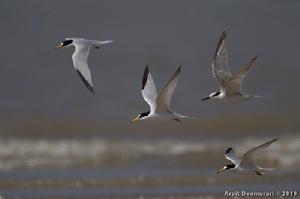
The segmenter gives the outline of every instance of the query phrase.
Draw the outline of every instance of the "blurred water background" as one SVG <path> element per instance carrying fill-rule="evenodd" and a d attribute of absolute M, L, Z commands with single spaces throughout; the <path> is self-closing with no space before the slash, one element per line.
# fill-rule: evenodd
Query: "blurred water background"
<path fill-rule="evenodd" d="M 223 198 L 224 190 L 274 191 L 279 190 L 300 190 L 300 167 L 299 72 L 299 34 L 300 2 L 296 0 L 283 1 L 277 0 L 221 1 L 213 0 L 195 1 L 170 0 L 162 1 L 131 0 L 47 1 L 30 0 L 26 1 L 4 0 L 0 2 L 1 45 L 0 90 L 0 195 L 5 198 Z M 243 84 L 246 93 L 262 95 L 262 99 L 233 104 L 208 102 L 204 104 L 199 100 L 218 88 L 211 74 L 211 59 L 219 36 L 224 29 L 228 32 L 227 44 L 231 69 L 235 72 L 257 54 L 259 59 Z M 198 118 L 181 122 L 144 123 L 130 124 L 131 119 L 148 108 L 140 94 L 142 73 L 146 63 L 150 66 L 157 87 L 161 88 L 179 64 L 183 66 L 181 77 L 173 97 L 172 106 L 180 113 Z M 281 138 L 262 154 L 258 154 L 258 161 L 262 166 L 277 167 L 276 171 L 264 176 L 217 175 L 216 171 L 228 162 L 223 155 L 227 147 L 233 147 L 240 154 L 252 147 L 274 138 Z M 82 37 L 99 40 L 115 39 L 114 43 L 92 51 L 89 58 L 96 93 L 93 97 L 83 85 L 73 68 L 71 58 L 73 48 L 54 51 L 54 47 L 66 37 Z"/>

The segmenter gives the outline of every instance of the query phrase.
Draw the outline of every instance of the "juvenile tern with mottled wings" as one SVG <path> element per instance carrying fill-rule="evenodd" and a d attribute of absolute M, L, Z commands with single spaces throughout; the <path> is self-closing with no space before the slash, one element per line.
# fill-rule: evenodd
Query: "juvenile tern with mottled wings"
<path fill-rule="evenodd" d="M 252 67 L 254 63 L 257 59 L 257 56 L 251 59 L 247 64 L 243 66 L 239 72 L 233 75 L 232 74 L 228 65 L 228 55 L 225 43 L 226 34 L 225 30 L 220 37 L 214 55 L 212 65 L 212 71 L 213 77 L 217 80 L 220 87 L 220 91 L 211 93 L 208 97 L 203 98 L 202 101 L 213 99 L 223 100 L 228 99 L 248 100 L 255 97 L 260 97 L 262 96 L 248 95 L 243 93 L 241 86 L 244 78 Z"/>
<path fill-rule="evenodd" d="M 91 72 L 87 62 L 88 57 L 90 49 L 91 48 L 95 48 L 97 49 L 101 46 L 99 45 L 111 43 L 113 42 L 113 40 L 101 41 L 92 40 L 88 40 L 83 38 L 66 38 L 64 41 L 59 44 L 56 48 L 68 47 L 73 46 L 75 47 L 75 50 L 72 56 L 73 64 L 74 67 L 84 84 L 93 94 L 94 92 L 93 85 L 91 76 Z"/>

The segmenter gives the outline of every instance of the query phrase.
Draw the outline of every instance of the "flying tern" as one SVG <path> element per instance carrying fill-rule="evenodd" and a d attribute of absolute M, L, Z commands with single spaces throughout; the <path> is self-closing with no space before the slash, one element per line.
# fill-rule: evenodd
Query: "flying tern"
<path fill-rule="evenodd" d="M 260 96 L 243 94 L 242 89 L 242 83 L 244 78 L 252 67 L 257 59 L 257 55 L 253 58 L 245 65 L 241 69 L 238 73 L 232 74 L 230 69 L 228 65 L 228 55 L 225 43 L 226 34 L 225 30 L 221 35 L 218 42 L 214 55 L 212 65 L 212 72 L 213 76 L 217 81 L 220 87 L 220 91 L 212 93 L 208 96 L 202 99 L 203 102 L 207 100 L 212 99 L 224 100 L 229 99 L 248 100 L 255 97 L 262 97 Z"/>
<path fill-rule="evenodd" d="M 64 47 L 68 47 L 73 46 L 75 47 L 75 50 L 72 56 L 73 64 L 74 67 L 84 84 L 94 95 L 94 90 L 91 76 L 91 72 L 87 62 L 88 57 L 90 49 L 90 48 L 94 48 L 98 49 L 101 45 L 111 43 L 113 42 L 113 40 L 101 41 L 92 40 L 88 40 L 83 38 L 67 38 L 59 44 L 56 48 L 56 49 Z"/>
<path fill-rule="evenodd" d="M 225 155 L 226 159 L 230 160 L 233 164 L 229 164 L 220 169 L 217 173 L 227 172 L 231 172 L 239 174 L 258 175 L 262 175 L 274 169 L 275 168 L 264 168 L 260 167 L 255 164 L 254 157 L 255 153 L 260 152 L 264 149 L 268 147 L 274 142 L 278 140 L 279 139 L 274 139 L 251 149 L 245 153 L 243 154 L 242 158 L 238 158 L 233 149 L 234 148 L 228 148 L 225 153 Z"/>
<path fill-rule="evenodd" d="M 183 118 L 187 118 L 187 116 L 182 115 L 173 111 L 170 109 L 171 99 L 173 93 L 177 85 L 180 74 L 181 69 L 181 65 L 178 68 L 171 78 L 164 87 L 158 95 L 157 92 L 155 84 L 151 74 L 149 71 L 148 64 L 145 68 L 143 76 L 142 85 L 142 95 L 145 101 L 149 104 L 151 110 L 140 114 L 135 118 L 131 121 L 134 122 L 149 119 L 158 119 L 165 118 L 172 119 L 176 121 L 182 121 L 179 119 Z"/>

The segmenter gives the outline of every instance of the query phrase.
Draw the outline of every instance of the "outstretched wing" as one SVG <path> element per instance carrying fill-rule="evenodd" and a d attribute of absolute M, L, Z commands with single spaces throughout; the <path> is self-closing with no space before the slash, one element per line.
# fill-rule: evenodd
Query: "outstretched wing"
<path fill-rule="evenodd" d="M 264 149 L 268 147 L 274 142 L 278 140 L 279 139 L 275 139 L 270 141 L 269 141 L 254 148 L 253 148 L 245 153 L 242 158 L 241 163 L 242 164 L 240 164 L 242 168 L 252 168 L 256 167 L 254 160 L 254 157 L 253 157 L 255 153 Z"/>
<path fill-rule="evenodd" d="M 75 51 L 72 56 L 73 63 L 74 67 L 79 75 L 85 86 L 94 94 L 94 91 L 91 76 L 91 72 L 87 63 L 87 59 L 89 54 L 89 47 L 83 46 L 75 46 Z"/>
<path fill-rule="evenodd" d="M 151 113 L 155 111 L 156 107 L 157 92 L 155 84 L 151 74 L 149 71 L 148 64 L 145 68 L 142 83 L 142 95 L 145 101 L 149 104 Z"/>
<path fill-rule="evenodd" d="M 238 165 L 240 163 L 240 159 L 236 156 L 235 151 L 234 152 L 233 148 L 228 148 L 225 153 L 225 155 L 226 159 L 230 160 L 233 164 Z"/>
<path fill-rule="evenodd" d="M 174 91 L 177 85 L 180 74 L 181 69 L 181 65 L 180 65 L 175 72 L 171 78 L 167 83 L 158 96 L 156 102 L 157 105 L 156 110 L 157 112 L 161 112 L 170 110 L 171 98 Z"/>
<path fill-rule="evenodd" d="M 225 43 L 226 34 L 225 30 L 221 35 L 218 42 L 214 55 L 212 65 L 212 72 L 214 77 L 218 82 L 222 91 L 223 90 L 225 89 L 225 83 L 228 79 L 232 77 L 232 74 L 228 66 L 228 54 Z"/>
<path fill-rule="evenodd" d="M 257 59 L 257 56 L 253 58 L 244 66 L 242 68 L 239 72 L 231 77 L 226 83 L 226 91 L 229 96 L 231 94 L 242 93 L 242 91 L 241 86 L 244 78 L 247 74 L 249 70 L 253 67 L 253 65 Z"/>

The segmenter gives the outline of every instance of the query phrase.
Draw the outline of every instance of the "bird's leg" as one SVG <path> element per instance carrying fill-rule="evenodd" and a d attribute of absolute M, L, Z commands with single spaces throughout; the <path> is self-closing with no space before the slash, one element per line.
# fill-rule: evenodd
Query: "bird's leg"
<path fill-rule="evenodd" d="M 259 171 L 255 170 L 254 173 L 255 171 L 256 175 L 263 176 L 263 174 Z"/>

